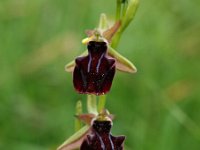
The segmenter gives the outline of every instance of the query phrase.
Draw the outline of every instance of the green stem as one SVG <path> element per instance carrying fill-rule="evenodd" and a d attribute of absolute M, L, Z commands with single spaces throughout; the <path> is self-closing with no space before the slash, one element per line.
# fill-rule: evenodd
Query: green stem
<path fill-rule="evenodd" d="M 78 115 L 82 114 L 82 105 L 81 101 L 78 101 L 76 104 L 76 115 Z M 75 122 L 75 132 L 76 132 L 82 128 L 82 122 L 78 119 L 76 117 Z"/>
<path fill-rule="evenodd" d="M 121 20 L 122 18 L 123 17 L 126 15 L 127 5 L 128 7 L 128 2 L 124 2 L 122 8 L 122 15 Z"/>
<path fill-rule="evenodd" d="M 97 115 L 98 114 L 97 109 L 96 95 L 88 95 L 87 98 L 87 107 L 88 113 L 96 114 Z"/>
<path fill-rule="evenodd" d="M 117 47 L 122 34 L 123 34 L 124 31 L 133 19 L 135 15 L 139 4 L 139 0 L 130 0 L 127 6 L 127 4 L 123 4 L 125 5 L 123 8 L 123 15 L 120 19 L 122 23 L 118 31 L 115 35 L 112 40 L 111 46 L 115 49 Z"/>
<path fill-rule="evenodd" d="M 123 32 L 134 18 L 135 15 L 138 7 L 139 5 L 139 0 L 130 0 L 128 5 L 126 6 L 125 15 L 121 18 L 122 20 L 122 24 L 120 28 L 120 31 Z"/>
<path fill-rule="evenodd" d="M 120 19 L 121 11 L 121 0 L 117 0 L 116 14 L 116 21 Z"/>
<path fill-rule="evenodd" d="M 106 95 L 103 95 L 99 96 L 98 109 L 99 114 L 105 107 L 106 101 Z"/>

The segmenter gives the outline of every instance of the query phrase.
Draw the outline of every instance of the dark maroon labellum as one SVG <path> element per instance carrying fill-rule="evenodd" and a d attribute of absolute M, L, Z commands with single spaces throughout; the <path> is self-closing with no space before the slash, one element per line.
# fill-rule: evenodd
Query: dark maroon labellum
<path fill-rule="evenodd" d="M 73 75 L 73 81 L 75 89 L 80 93 L 87 94 L 94 94 L 99 95 L 107 93 L 110 89 L 115 72 L 115 60 L 107 57 L 107 44 L 106 42 L 102 42 L 90 41 L 88 44 L 88 55 L 83 57 L 79 57 L 75 59 L 76 64 Z"/>
<path fill-rule="evenodd" d="M 116 137 L 111 135 L 110 132 L 112 125 L 111 126 L 111 121 L 96 121 L 98 120 L 94 121 L 92 127 L 91 132 L 86 138 L 83 142 L 80 148 L 80 150 L 123 150 L 123 143 L 125 139 L 125 136 L 120 136 Z"/>

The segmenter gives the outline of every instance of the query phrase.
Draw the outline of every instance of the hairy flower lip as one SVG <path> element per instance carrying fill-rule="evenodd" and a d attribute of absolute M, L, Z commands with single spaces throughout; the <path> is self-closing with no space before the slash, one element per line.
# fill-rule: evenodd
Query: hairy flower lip
<path fill-rule="evenodd" d="M 113 136 L 111 133 L 111 129 L 113 124 L 112 119 L 113 118 L 108 111 L 104 109 L 94 118 L 91 121 L 91 126 L 90 131 L 84 139 L 81 145 L 80 150 L 106 150 L 104 149 L 111 150 L 123 150 L 123 145 L 125 138 L 125 136 Z M 87 114 L 90 115 L 87 117 L 91 117 L 91 114 Z M 94 116 L 93 114 L 92 116 Z"/>
<path fill-rule="evenodd" d="M 123 150 L 123 145 L 125 138 L 125 136 L 113 136 L 110 132 L 112 125 L 112 121 L 105 120 L 105 121 L 94 120 L 91 127 L 91 131 L 85 138 L 82 144 L 81 145 L 80 150 L 106 150 L 104 149 L 111 150 Z"/>
<path fill-rule="evenodd" d="M 77 57 L 75 60 L 75 67 L 73 73 L 73 79 L 74 87 L 78 93 L 83 94 L 90 94 L 101 95 L 105 94 L 110 91 L 115 72 L 115 59 L 107 57 L 107 51 L 108 47 L 106 42 L 102 41 L 90 41 L 87 46 L 88 48 L 88 54 L 87 56 Z"/>

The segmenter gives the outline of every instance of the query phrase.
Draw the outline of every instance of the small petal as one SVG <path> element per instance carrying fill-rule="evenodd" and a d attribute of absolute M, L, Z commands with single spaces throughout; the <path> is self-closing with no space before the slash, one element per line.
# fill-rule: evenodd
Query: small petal
<path fill-rule="evenodd" d="M 121 24 L 120 20 L 119 22 L 118 20 L 111 28 L 107 30 L 103 33 L 103 37 L 108 41 L 111 42 L 112 38 L 118 30 L 120 28 Z"/>
<path fill-rule="evenodd" d="M 86 43 L 87 45 L 89 41 L 93 40 L 94 36 L 89 36 L 91 37 L 88 37 L 82 40 L 82 44 L 86 45 Z"/>
<path fill-rule="evenodd" d="M 96 116 L 95 114 L 79 114 L 81 115 L 76 115 L 77 118 L 81 121 L 88 125 L 90 125 L 93 118 L 97 117 Z"/>

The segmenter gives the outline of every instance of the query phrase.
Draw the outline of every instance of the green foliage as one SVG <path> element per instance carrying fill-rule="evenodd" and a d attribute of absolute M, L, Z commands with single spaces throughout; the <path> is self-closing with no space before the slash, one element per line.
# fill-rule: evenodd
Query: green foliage
<path fill-rule="evenodd" d="M 72 84 L 72 76 L 64 71 L 65 64 L 78 54 L 84 51 L 85 47 L 80 42 L 85 36 L 83 31 L 97 26 L 100 13 L 114 14 L 115 10 L 115 1 L 85 1 L 81 0 L 73 1 L 33 0 L 35 1 L 15 0 L 2 0 L 0 3 L 0 149 L 5 150 L 45 150 L 54 149 L 63 141 L 73 133 L 74 111 L 77 99 L 85 100 L 85 96 L 79 95 L 74 91 Z M 120 44 L 118 48 L 122 54 L 134 62 L 138 70 L 137 74 L 124 74 L 117 72 L 111 91 L 107 97 L 107 106 L 111 112 L 115 112 L 116 118 L 114 121 L 113 134 L 123 134 L 127 135 L 126 146 L 128 150 L 196 150 L 200 149 L 200 90 L 200 44 L 199 37 L 200 33 L 199 12 L 200 0 L 186 1 L 154 1 L 145 1 L 141 0 L 140 5 L 134 21 L 125 32 L 121 38 Z"/>

